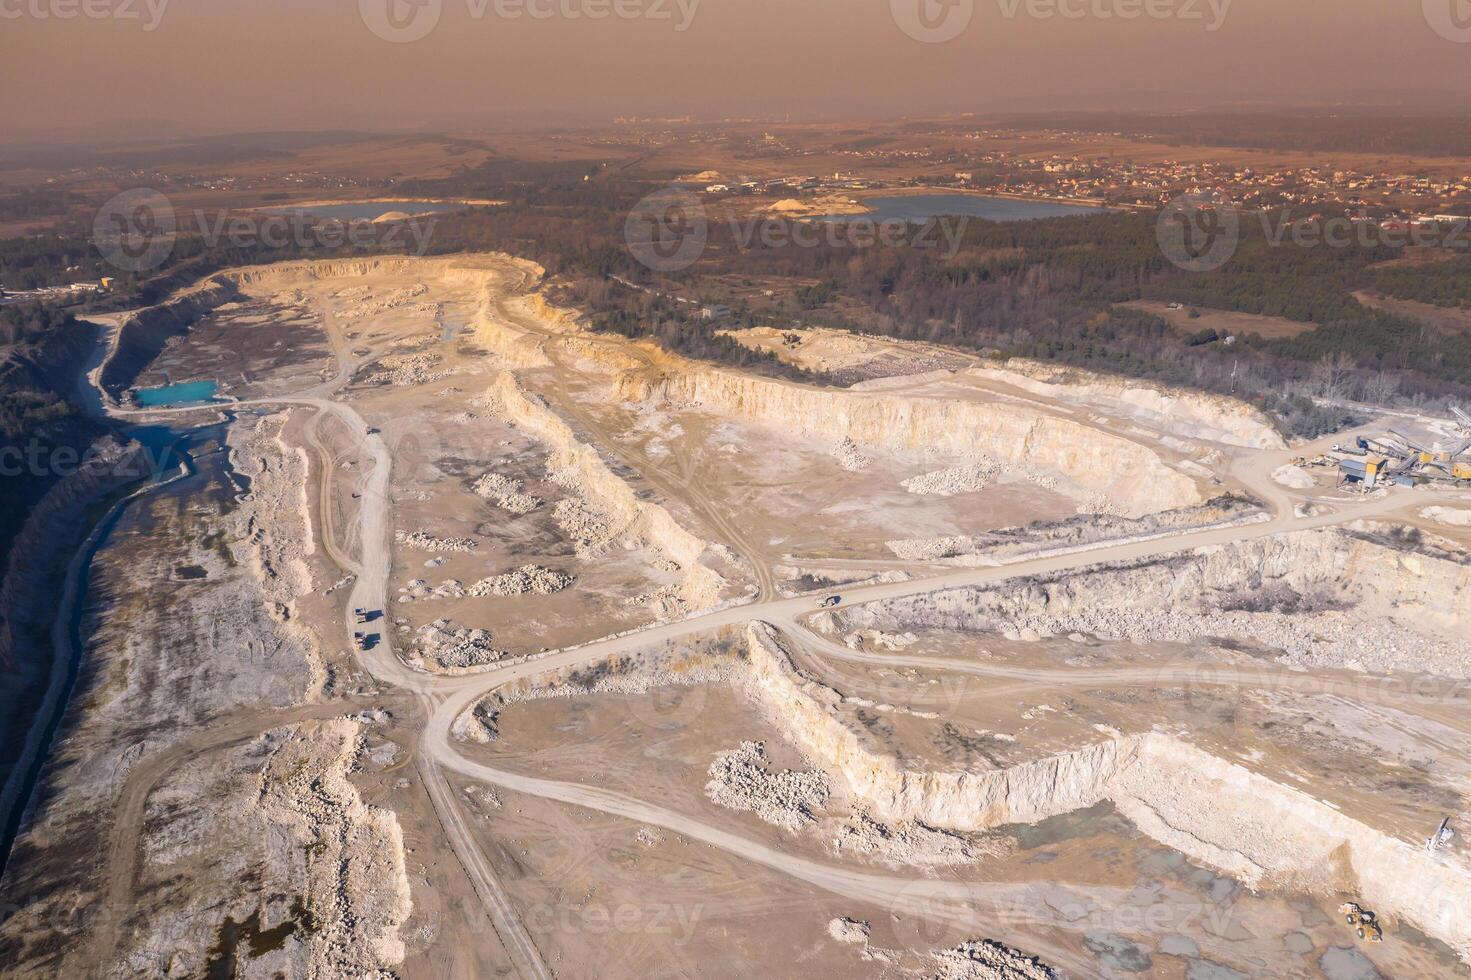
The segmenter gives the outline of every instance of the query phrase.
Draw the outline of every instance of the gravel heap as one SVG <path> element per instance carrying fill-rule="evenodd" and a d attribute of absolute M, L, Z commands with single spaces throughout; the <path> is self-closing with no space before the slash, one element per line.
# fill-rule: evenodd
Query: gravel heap
<path fill-rule="evenodd" d="M 1178 607 L 1166 609 L 1096 608 L 1065 616 L 1027 615 L 999 627 L 1008 635 L 1030 629 L 1042 636 L 1074 633 L 1142 642 L 1192 642 L 1216 636 L 1283 650 L 1281 661 L 1301 668 L 1333 668 L 1377 672 L 1411 671 L 1446 676 L 1471 677 L 1471 645 L 1400 629 L 1366 630 L 1363 614 L 1339 610 L 1293 613 L 1232 610 L 1193 610 Z"/>
<path fill-rule="evenodd" d="M 828 925 L 828 933 L 834 939 L 841 942 L 855 944 L 866 943 L 870 934 L 870 926 L 868 922 L 844 917 L 831 919 Z"/>
<path fill-rule="evenodd" d="M 569 497 L 561 500 L 555 505 L 553 513 L 555 521 L 575 544 L 579 557 L 592 557 L 613 538 L 613 532 L 605 516 L 579 498 Z"/>
<path fill-rule="evenodd" d="M 486 473 L 475 482 L 473 492 L 482 497 L 491 501 L 501 508 L 514 514 L 526 514 L 534 510 L 543 503 L 540 499 L 524 492 L 523 484 L 519 481 L 513 480 L 496 473 Z"/>
<path fill-rule="evenodd" d="M 492 663 L 504 657 L 506 653 L 493 647 L 491 632 L 481 629 L 455 628 L 448 619 L 440 619 L 419 628 L 414 635 L 414 647 L 420 656 L 444 669 L 477 667 Z"/>
<path fill-rule="evenodd" d="M 440 360 L 438 355 L 422 352 L 417 353 L 385 356 L 377 364 L 378 370 L 367 379 L 371 383 L 407 387 L 432 383 L 449 376 L 451 372 L 431 370 Z"/>
<path fill-rule="evenodd" d="M 562 591 L 574 581 L 573 576 L 561 571 L 529 564 L 514 571 L 479 581 L 468 590 L 468 595 L 475 597 L 498 596 L 515 596 L 528 594 L 549 595 Z"/>
<path fill-rule="evenodd" d="M 1053 980 L 1056 976 L 1053 970 L 1037 958 L 1027 956 L 1019 951 L 990 940 L 969 940 L 955 948 L 933 954 L 939 968 L 931 976 L 932 980 Z"/>
<path fill-rule="evenodd" d="M 857 472 L 865 469 L 874 462 L 871 456 L 864 454 L 850 438 L 845 437 L 832 451 L 832 455 L 842 469 L 852 472 Z"/>
<path fill-rule="evenodd" d="M 348 319 L 372 316 L 408 305 L 416 298 L 428 292 L 428 287 L 422 283 L 394 291 L 377 300 L 370 299 L 371 290 L 365 289 L 360 293 L 353 290 L 344 290 L 336 294 L 339 298 L 361 298 L 363 301 L 342 311 L 341 316 Z M 436 315 L 440 309 L 437 303 L 418 304 L 420 312 Z"/>
<path fill-rule="evenodd" d="M 945 867 L 971 863 L 984 856 L 966 836 L 916 823 L 900 827 L 891 827 L 874 820 L 860 810 L 843 824 L 831 843 L 836 853 L 872 856 L 893 867 Z"/>
<path fill-rule="evenodd" d="M 469 553 L 476 550 L 476 540 L 468 538 L 437 538 L 423 531 L 406 532 L 399 529 L 394 536 L 397 542 L 408 547 L 433 552 L 446 552 Z"/>
<path fill-rule="evenodd" d="M 770 769 L 763 742 L 743 741 L 739 749 L 719 754 L 709 769 L 710 780 L 706 785 L 707 796 L 718 805 L 751 812 L 767 822 L 792 831 L 815 819 L 813 811 L 822 807 L 828 799 L 830 791 L 825 774 L 815 770 L 774 772 Z"/>
<path fill-rule="evenodd" d="M 902 486 L 911 494 L 949 496 L 983 491 L 1000 475 L 1001 467 L 997 461 L 988 457 L 981 457 L 973 464 L 929 473 L 902 481 Z"/>

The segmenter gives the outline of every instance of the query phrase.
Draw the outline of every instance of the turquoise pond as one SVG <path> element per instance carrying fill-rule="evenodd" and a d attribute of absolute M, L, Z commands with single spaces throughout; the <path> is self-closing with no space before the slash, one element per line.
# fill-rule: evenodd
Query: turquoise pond
<path fill-rule="evenodd" d="M 1053 202 L 988 197 L 970 194 L 926 194 L 867 198 L 861 203 L 871 210 L 867 214 L 827 216 L 829 220 L 855 220 L 923 222 L 940 215 L 956 215 L 1000 222 L 1021 221 L 1101 213 L 1104 209 L 1093 207 Z"/>
<path fill-rule="evenodd" d="M 210 401 L 215 397 L 219 384 L 211 379 L 173 384 L 165 386 L 139 390 L 136 396 L 138 405 L 146 407 L 161 407 Z"/>

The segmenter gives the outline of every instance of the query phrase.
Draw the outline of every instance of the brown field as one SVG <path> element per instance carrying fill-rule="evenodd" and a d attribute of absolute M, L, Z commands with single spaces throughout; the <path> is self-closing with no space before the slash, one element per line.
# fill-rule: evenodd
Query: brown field
<path fill-rule="evenodd" d="M 1416 301 L 1399 299 L 1363 291 L 1354 292 L 1355 298 L 1363 305 L 1413 319 L 1427 324 L 1445 333 L 1471 333 L 1471 310 L 1441 307 Z"/>
<path fill-rule="evenodd" d="M 1187 334 L 1214 328 L 1219 334 L 1234 335 L 1255 333 L 1266 339 L 1276 339 L 1296 336 L 1316 329 L 1318 324 L 1293 321 L 1285 318 L 1195 307 L 1200 316 L 1192 318 L 1190 314 L 1192 308 L 1170 309 L 1167 303 L 1139 300 L 1119 305 L 1155 314 L 1165 319 L 1180 332 Z"/>

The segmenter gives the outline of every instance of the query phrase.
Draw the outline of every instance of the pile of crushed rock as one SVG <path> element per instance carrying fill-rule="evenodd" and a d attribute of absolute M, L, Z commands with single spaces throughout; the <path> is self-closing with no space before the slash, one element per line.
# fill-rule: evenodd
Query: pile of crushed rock
<path fill-rule="evenodd" d="M 543 503 L 540 499 L 524 492 L 524 487 L 522 483 L 492 472 L 485 474 L 477 480 L 472 489 L 479 496 L 491 501 L 501 508 L 514 514 L 526 514 L 534 510 Z"/>
<path fill-rule="evenodd" d="M 412 580 L 400 592 L 399 602 L 431 599 L 452 599 L 519 596 L 528 594 L 549 595 L 565 590 L 575 579 L 565 572 L 531 564 L 504 574 L 483 579 L 468 587 L 457 579 L 446 579 L 437 587 L 432 587 L 423 579 Z"/>
<path fill-rule="evenodd" d="M 407 387 L 429 384 L 449 376 L 451 372 L 431 370 L 439 363 L 440 358 L 434 354 L 421 352 L 417 353 L 385 356 L 377 364 L 378 370 L 368 377 L 368 383 Z"/>
<path fill-rule="evenodd" d="M 395 534 L 395 538 L 398 543 L 408 547 L 426 551 L 441 552 L 470 553 L 476 550 L 477 545 L 475 539 L 454 537 L 448 538 L 437 538 L 422 530 L 410 532 L 399 530 Z"/>
<path fill-rule="evenodd" d="M 999 851 L 998 847 L 976 846 L 968 836 L 934 828 L 918 822 L 892 828 L 875 820 L 865 812 L 857 811 L 840 826 L 831 843 L 834 852 L 840 855 L 861 855 L 877 859 L 890 867 L 948 867 L 969 864 Z"/>
<path fill-rule="evenodd" d="M 1039 959 L 991 940 L 968 940 L 954 949 L 933 953 L 938 968 L 931 976 L 931 980 L 1054 980 L 1056 973 Z"/>
<path fill-rule="evenodd" d="M 558 501 L 553 510 L 554 519 L 575 545 L 579 557 L 592 557 L 612 540 L 615 534 L 605 516 L 580 498 L 570 497 Z"/>
<path fill-rule="evenodd" d="M 1076 633 L 1110 639 L 1126 639 L 1136 642 L 1192 643 L 1210 637 L 1226 638 L 1282 650 L 1282 661 L 1301 668 L 1331 668 L 1381 672 L 1403 670 L 1450 676 L 1471 677 L 1471 647 L 1463 643 L 1400 629 L 1366 630 L 1363 614 L 1338 609 L 1290 611 L 1262 611 L 1167 608 L 1134 609 L 1105 607 L 1090 609 L 1062 616 L 1024 615 L 999 627 L 1008 639 Z"/>
<path fill-rule="evenodd" d="M 1001 466 L 999 462 L 989 457 L 979 457 L 975 463 L 925 474 L 905 480 L 901 484 L 910 494 L 949 496 L 979 492 L 990 486 L 1001 474 Z"/>
<path fill-rule="evenodd" d="M 873 458 L 863 453 L 851 438 L 846 437 L 832 449 L 831 454 L 841 468 L 850 472 L 860 472 L 872 464 Z"/>
<path fill-rule="evenodd" d="M 418 628 L 413 637 L 413 646 L 419 657 L 435 664 L 442 669 L 465 669 L 493 663 L 508 655 L 504 652 L 492 646 L 492 634 L 486 629 L 456 628 L 449 619 L 440 619 Z"/>
<path fill-rule="evenodd" d="M 504 597 L 530 594 L 549 595 L 565 590 L 574 580 L 573 576 L 561 571 L 532 564 L 527 564 L 513 571 L 501 575 L 483 579 L 470 587 L 467 594 L 473 597 L 500 596 Z"/>
<path fill-rule="evenodd" d="M 713 803 L 733 809 L 753 812 L 764 821 L 794 832 L 815 819 L 815 811 L 824 806 L 830 794 L 827 778 L 822 772 L 814 770 L 798 771 L 789 770 L 773 771 L 766 756 L 764 741 L 743 741 L 739 749 L 721 753 L 710 766 L 706 792 Z"/>

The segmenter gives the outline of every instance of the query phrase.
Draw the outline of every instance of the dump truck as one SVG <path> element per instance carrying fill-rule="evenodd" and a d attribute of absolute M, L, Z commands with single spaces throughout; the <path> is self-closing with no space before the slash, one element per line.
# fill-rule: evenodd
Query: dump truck
<path fill-rule="evenodd" d="M 1354 928 L 1359 939 L 1374 943 L 1382 942 L 1382 929 L 1378 923 L 1376 914 L 1354 903 L 1345 903 L 1338 908 L 1348 925 Z"/>
<path fill-rule="evenodd" d="M 838 606 L 842 600 L 840 595 L 830 595 L 821 599 L 818 604 L 820 608 L 829 608 Z"/>

